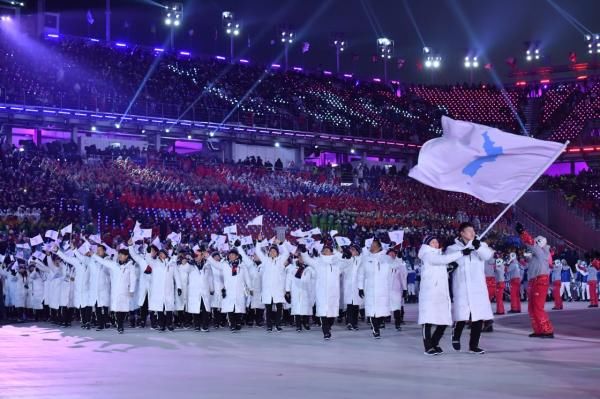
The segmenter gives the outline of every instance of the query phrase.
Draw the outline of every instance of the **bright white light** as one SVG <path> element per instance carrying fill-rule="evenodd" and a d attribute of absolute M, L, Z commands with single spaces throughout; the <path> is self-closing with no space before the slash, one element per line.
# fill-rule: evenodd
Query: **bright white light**
<path fill-rule="evenodd" d="M 275 144 L 275 147 L 280 147 L 280 145 L 277 141 Z"/>
<path fill-rule="evenodd" d="M 170 18 L 166 18 L 165 21 L 165 25 L 169 26 L 170 25 L 172 24 L 172 20 Z"/>
<path fill-rule="evenodd" d="M 424 47 L 423 50 L 424 53 L 427 54 L 430 52 L 430 48 L 428 47 Z"/>
<path fill-rule="evenodd" d="M 168 129 L 167 127 L 165 130 L 165 133 L 169 133 L 170 131 L 169 127 Z"/>
<path fill-rule="evenodd" d="M 586 34 L 585 39 L 589 41 L 590 39 L 591 41 L 591 35 L 587 35 Z"/>
<path fill-rule="evenodd" d="M 426 68 L 430 68 L 432 65 L 432 64 L 431 60 L 426 60 L 425 62 L 425 66 Z"/>
<path fill-rule="evenodd" d="M 479 64 L 476 60 L 473 62 L 473 67 L 476 68 L 478 68 Z"/>
<path fill-rule="evenodd" d="M 232 30 L 231 32 L 231 29 L 227 29 L 226 32 L 227 34 L 231 34 Z"/>
<path fill-rule="evenodd" d="M 353 155 L 355 153 L 355 149 L 352 148 L 350 151 Z"/>
<path fill-rule="evenodd" d="M 464 65 L 466 69 L 467 68 L 470 68 L 471 66 L 471 65 L 470 61 L 465 61 Z"/>
<path fill-rule="evenodd" d="M 209 135 L 210 137 L 214 137 L 215 133 L 214 132 L 210 132 Z"/>
<path fill-rule="evenodd" d="M 383 46 L 387 46 L 391 45 L 391 41 L 388 38 L 384 37 L 383 38 L 379 38 L 377 42 L 378 42 L 379 45 Z"/>
<path fill-rule="evenodd" d="M 173 24 L 173 25 L 177 27 L 178 26 L 180 25 L 180 21 L 179 20 L 175 20 Z"/>
<path fill-rule="evenodd" d="M 240 30 L 235 29 L 237 30 L 234 30 L 233 34 L 236 36 L 238 36 L 240 32 L 238 31 Z"/>
<path fill-rule="evenodd" d="M 527 61 L 531 61 L 532 60 L 532 56 L 531 55 L 527 55 L 526 59 Z"/>
<path fill-rule="evenodd" d="M 191 140 L 192 139 L 192 135 L 190 134 L 186 137 Z"/>
<path fill-rule="evenodd" d="M 437 60 L 434 60 L 432 65 L 434 69 L 435 68 L 439 68 L 440 66 L 440 61 L 436 59 Z"/>
<path fill-rule="evenodd" d="M 97 130 L 95 126 L 93 126 L 92 125 L 91 130 L 95 132 Z"/>
<path fill-rule="evenodd" d="M 115 127 L 116 129 L 120 129 L 121 125 L 120 123 L 115 123 Z"/>

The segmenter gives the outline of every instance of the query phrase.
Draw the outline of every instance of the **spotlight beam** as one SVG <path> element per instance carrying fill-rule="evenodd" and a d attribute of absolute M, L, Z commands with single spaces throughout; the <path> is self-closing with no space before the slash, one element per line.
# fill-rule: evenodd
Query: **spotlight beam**
<path fill-rule="evenodd" d="M 552 0 L 547 0 L 548 3 L 576 29 L 578 30 L 581 35 L 589 34 L 593 33 L 591 31 L 565 10 L 559 6 Z"/>
<path fill-rule="evenodd" d="M 227 75 L 227 74 L 234 66 L 233 64 L 229 64 L 226 68 L 224 68 L 214 80 L 208 84 L 189 106 L 185 108 L 181 114 L 178 117 L 174 123 L 177 124 L 184 116 L 188 112 L 202 99 L 203 99 L 207 92 L 215 86 L 219 80 Z M 281 19 L 284 16 L 291 6 L 292 2 L 288 2 L 287 7 L 283 7 L 279 8 L 278 13 L 272 17 L 275 20 Z M 270 28 L 266 23 L 264 27 L 258 34 L 256 38 L 256 42 L 260 40 L 269 32 Z M 238 58 L 244 58 L 249 50 L 245 46 Z"/>
<path fill-rule="evenodd" d="M 360 0 L 361 5 L 368 19 L 372 29 L 375 34 L 375 37 L 382 37 L 384 36 L 383 31 L 376 20 L 376 18 L 372 15 L 372 11 L 367 5 L 364 0 Z"/>
<path fill-rule="evenodd" d="M 211 133 L 213 133 L 225 124 L 234 113 L 246 99 L 256 88 L 270 72 L 267 68 L 252 86 L 242 97 L 220 123 L 218 128 L 212 130 Z M 332 0 L 327 1 L 322 3 L 320 8 L 312 15 L 305 25 L 301 30 L 298 36 L 301 37 L 303 33 L 309 30 L 321 14 L 323 14 L 328 7 L 332 4 Z M 282 57 L 284 51 L 280 51 L 279 56 L 275 59 L 278 59 Z"/>
<path fill-rule="evenodd" d="M 124 119 L 129 113 L 135 102 L 141 93 L 145 85 L 152 75 L 158 66 L 163 57 L 164 52 L 159 52 L 156 56 L 147 72 L 131 100 L 127 108 L 121 117 L 120 124 L 122 124 Z M 169 39 L 164 41 L 162 48 L 165 47 L 169 41 Z"/>
<path fill-rule="evenodd" d="M 415 18 L 409 5 L 408 4 L 407 0 L 403 0 L 403 5 L 408 15 L 419 38 L 423 47 L 425 47 L 426 46 L 422 35 Z"/>
<path fill-rule="evenodd" d="M 481 59 L 482 64 L 486 64 L 489 60 L 483 49 L 485 48 L 479 40 L 469 24 L 469 23 L 465 15 L 457 1 L 448 0 L 452 10 L 460 21 L 463 28 L 467 34 L 474 48 L 482 50 Z M 511 102 L 507 92 L 501 80 L 497 74 L 493 69 L 489 69 L 490 75 L 495 84 L 499 89 L 505 101 L 519 125 L 524 135 L 529 136 L 529 133 L 526 128 L 524 123 L 518 114 L 517 110 L 513 103 Z"/>

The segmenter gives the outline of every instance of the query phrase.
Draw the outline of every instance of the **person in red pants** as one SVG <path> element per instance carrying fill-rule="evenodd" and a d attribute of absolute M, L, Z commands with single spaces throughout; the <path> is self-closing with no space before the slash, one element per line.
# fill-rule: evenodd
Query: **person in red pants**
<path fill-rule="evenodd" d="M 598 308 L 598 271 L 600 268 L 600 259 L 596 259 L 592 261 L 589 270 L 588 280 L 590 295 L 590 305 L 587 307 L 594 308 Z"/>
<path fill-rule="evenodd" d="M 521 285 L 521 278 L 520 267 L 519 263 L 517 259 L 516 253 L 512 252 L 509 255 L 508 278 L 510 282 L 510 300 L 511 308 L 508 313 L 520 313 L 521 311 L 520 291 Z"/>
<path fill-rule="evenodd" d="M 554 338 L 554 332 L 552 324 L 544 308 L 549 285 L 549 265 L 550 253 L 546 238 L 542 236 L 538 236 L 534 239 L 526 232 L 521 224 L 517 223 L 515 229 L 531 254 L 528 266 L 528 271 L 530 286 L 530 292 L 528 304 L 528 311 L 531 321 L 533 332 L 529 337 L 540 338 Z"/>
<path fill-rule="evenodd" d="M 552 292 L 554 301 L 554 305 L 553 310 L 563 310 L 563 303 L 562 298 L 560 294 L 561 282 L 562 264 L 561 260 L 557 259 L 553 262 L 552 273 Z"/>
<path fill-rule="evenodd" d="M 495 291 L 496 305 L 496 315 L 505 315 L 504 300 L 504 292 L 506 284 L 505 283 L 505 268 L 504 261 L 500 258 L 495 259 L 495 273 L 496 287 Z"/>

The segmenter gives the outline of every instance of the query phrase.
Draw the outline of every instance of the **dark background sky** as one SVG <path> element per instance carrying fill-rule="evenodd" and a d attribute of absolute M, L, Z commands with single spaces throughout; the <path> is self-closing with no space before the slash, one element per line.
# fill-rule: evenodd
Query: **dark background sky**
<path fill-rule="evenodd" d="M 395 40 L 395 56 L 407 61 L 401 70 L 395 60 L 389 64 L 389 78 L 405 81 L 429 82 L 431 76 L 416 66 L 422 59 L 422 48 L 424 44 L 433 48 L 443 57 L 443 67 L 434 75 L 435 82 L 461 82 L 469 80 L 462 63 L 465 55 L 471 48 L 493 65 L 494 71 L 505 82 L 509 69 L 505 62 L 508 57 L 516 56 L 520 68 L 527 68 L 524 58 L 524 41 L 539 39 L 544 57 L 540 65 L 567 64 L 569 51 L 575 51 L 579 62 L 589 59 L 583 33 L 552 7 L 546 0 L 296 0 L 184 0 L 184 24 L 177 32 L 176 47 L 200 54 L 228 54 L 228 39 L 224 34 L 221 23 L 221 11 L 233 11 L 242 24 L 242 34 L 236 41 L 236 54 L 261 63 L 269 63 L 283 51 L 280 43 L 271 44 L 281 25 L 289 25 L 296 31 L 297 40 L 290 52 L 290 65 L 335 70 L 335 53 L 329 42 L 332 32 L 344 32 L 350 46 L 341 57 L 342 72 L 352 72 L 364 77 L 383 76 L 382 62 L 372 63 L 371 56 L 377 53 L 376 38 L 383 35 Z M 168 33 L 163 24 L 163 10 L 152 0 L 113 0 L 112 39 L 156 46 L 166 41 Z M 66 34 L 87 35 L 102 38 L 104 34 L 104 0 L 47 0 L 47 11 L 61 11 L 61 32 Z M 558 5 L 591 31 L 600 32 L 600 0 L 553 0 Z M 490 81 L 490 72 L 481 68 L 474 75 L 474 81 Z M 92 10 L 96 22 L 91 26 L 85 21 L 88 8 Z M 35 12 L 35 0 L 28 0 L 27 13 Z M 310 42 L 310 52 L 302 54 L 302 42 Z M 418 32 L 407 11 L 405 3 L 412 12 Z"/>

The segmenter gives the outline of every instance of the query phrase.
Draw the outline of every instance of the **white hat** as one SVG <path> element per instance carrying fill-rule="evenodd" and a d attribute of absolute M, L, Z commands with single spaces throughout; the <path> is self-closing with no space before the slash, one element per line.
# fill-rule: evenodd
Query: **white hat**
<path fill-rule="evenodd" d="M 535 239 L 535 243 L 539 246 L 543 248 L 544 247 L 547 245 L 547 240 L 545 237 L 541 236 L 537 236 Z"/>

